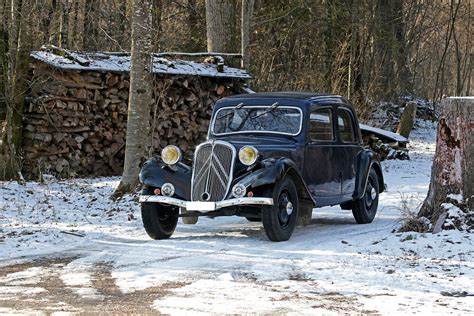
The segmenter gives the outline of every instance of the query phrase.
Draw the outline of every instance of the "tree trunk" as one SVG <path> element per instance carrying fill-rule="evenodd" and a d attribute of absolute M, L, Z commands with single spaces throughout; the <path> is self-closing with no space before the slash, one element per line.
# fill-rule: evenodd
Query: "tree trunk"
<path fill-rule="evenodd" d="M 21 172 L 22 121 L 25 93 L 27 89 L 27 79 L 31 42 L 29 24 L 27 18 L 30 12 L 28 12 L 32 7 L 29 0 L 13 0 L 11 3 L 11 14 L 9 36 L 9 80 L 6 85 L 7 85 L 6 93 L 9 106 L 7 106 L 5 136 L 4 134 L 0 148 L 0 178 L 5 179 L 9 179 L 13 178 L 22 179 Z"/>
<path fill-rule="evenodd" d="M 70 34 L 68 33 L 69 29 L 69 20 L 70 8 L 70 4 L 68 0 L 62 0 L 60 3 L 60 16 L 59 35 L 60 37 L 58 42 L 58 46 L 60 47 L 69 48 L 68 45 L 68 38 Z"/>
<path fill-rule="evenodd" d="M 200 18 L 199 15 L 199 6 L 196 0 L 187 0 L 188 11 L 187 22 L 187 26 L 189 31 L 189 37 L 186 47 L 187 51 L 192 52 L 197 52 L 201 51 L 201 40 L 200 42 L 201 29 L 202 28 L 198 27 Z"/>
<path fill-rule="evenodd" d="M 153 0 L 152 3 L 152 28 L 153 36 L 152 38 L 153 46 L 152 48 L 153 52 L 159 52 L 160 48 L 160 41 L 161 27 L 161 23 L 163 7 L 163 0 Z"/>
<path fill-rule="evenodd" d="M 8 32 L 7 28 L 8 14 L 7 5 L 6 1 L 2 0 L 0 3 L 0 67 L 0 123 L 5 119 L 7 106 L 6 99 L 6 94 L 8 67 L 7 57 L 8 47 Z M 1 132 L 0 133 L 0 139 L 1 137 Z M 1 125 L 0 130 L 1 131 Z"/>
<path fill-rule="evenodd" d="M 134 0 L 132 10 L 133 10 L 132 21 L 132 42 L 129 99 L 124 168 L 123 173 L 122 180 L 116 192 L 118 194 L 131 191 L 137 186 L 140 166 L 144 159 L 148 154 L 148 150 L 150 126 L 150 114 L 152 102 L 152 77 L 150 72 L 152 63 L 151 54 L 151 22 L 152 18 L 151 14 L 152 4 L 152 0 Z"/>
<path fill-rule="evenodd" d="M 100 7 L 100 0 L 87 0 L 85 4 L 84 30 L 84 41 L 83 45 L 85 50 L 95 51 L 99 48 L 98 39 L 99 31 L 98 26 L 100 22 L 99 18 L 100 18 L 98 11 Z"/>
<path fill-rule="evenodd" d="M 431 181 L 428 194 L 418 215 L 426 217 L 433 223 L 437 222 L 439 217 L 445 211 L 441 204 L 446 201 L 449 194 L 461 194 L 469 209 L 473 210 L 474 192 L 474 97 L 466 97 L 464 98 L 451 98 L 443 100 L 440 105 L 441 114 L 438 127 L 436 152 L 433 163 L 432 170 Z"/>
<path fill-rule="evenodd" d="M 254 0 L 242 0 L 242 5 L 241 28 L 241 52 L 242 56 L 241 67 L 249 69 L 250 55 L 249 47 L 250 39 L 250 33 L 252 29 L 252 19 L 254 7 Z"/>
<path fill-rule="evenodd" d="M 208 52 L 234 53 L 237 51 L 236 38 L 237 39 L 235 21 L 236 17 L 235 12 L 236 4 L 235 0 L 206 0 L 206 19 L 207 41 L 207 46 Z"/>
<path fill-rule="evenodd" d="M 68 34 L 67 38 L 68 42 L 68 47 L 66 48 L 77 50 L 83 50 L 84 31 L 85 9 L 86 2 L 82 0 L 73 0 L 70 4 L 70 8 L 68 16 Z"/>

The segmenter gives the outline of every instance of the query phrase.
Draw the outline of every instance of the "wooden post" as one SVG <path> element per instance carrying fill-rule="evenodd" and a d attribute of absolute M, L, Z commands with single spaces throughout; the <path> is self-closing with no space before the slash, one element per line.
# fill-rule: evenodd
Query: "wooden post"
<path fill-rule="evenodd" d="M 401 116 L 400 121 L 397 128 L 397 133 L 406 138 L 409 138 L 410 133 L 413 128 L 415 121 L 416 118 L 417 104 L 416 102 L 408 102 Z"/>

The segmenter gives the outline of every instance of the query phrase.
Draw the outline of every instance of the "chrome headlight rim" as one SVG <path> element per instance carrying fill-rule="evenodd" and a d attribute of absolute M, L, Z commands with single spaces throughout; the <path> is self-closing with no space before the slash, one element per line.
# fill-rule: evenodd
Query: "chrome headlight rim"
<path fill-rule="evenodd" d="M 252 166 L 257 161 L 259 152 L 258 151 L 254 146 L 248 145 L 244 145 L 239 151 L 239 155 L 238 153 L 239 159 L 239 161 L 243 164 L 247 166 Z M 249 150 L 253 151 L 253 155 L 254 157 L 250 160 L 243 160 L 245 159 L 244 154 L 245 156 L 245 151 L 251 149 Z"/>
<path fill-rule="evenodd" d="M 241 198 L 245 196 L 247 189 L 243 184 L 237 184 L 233 186 L 232 191 L 232 195 L 236 198 Z"/>
<path fill-rule="evenodd" d="M 182 157 L 182 153 L 178 146 L 172 145 L 168 145 L 162 149 L 161 154 L 161 158 L 164 163 L 168 165 L 174 165 L 180 161 Z M 169 160 L 167 157 L 167 151 L 169 151 L 171 150 L 175 151 L 176 155 L 176 158 Z"/>
<path fill-rule="evenodd" d="M 168 183 L 164 183 L 161 188 L 161 192 L 163 196 L 168 196 L 170 197 L 174 195 L 175 193 L 175 189 L 174 184 L 166 182 Z"/>

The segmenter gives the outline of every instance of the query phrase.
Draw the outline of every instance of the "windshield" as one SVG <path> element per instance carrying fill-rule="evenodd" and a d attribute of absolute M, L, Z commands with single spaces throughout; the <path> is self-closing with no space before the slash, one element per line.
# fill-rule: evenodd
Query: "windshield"
<path fill-rule="evenodd" d="M 290 135 L 298 135 L 301 129 L 302 113 L 301 109 L 296 107 L 280 106 L 276 103 L 271 106 L 245 106 L 227 107 L 219 109 L 215 115 L 212 125 L 212 131 L 214 135 L 219 135 L 235 133 L 274 133 Z"/>

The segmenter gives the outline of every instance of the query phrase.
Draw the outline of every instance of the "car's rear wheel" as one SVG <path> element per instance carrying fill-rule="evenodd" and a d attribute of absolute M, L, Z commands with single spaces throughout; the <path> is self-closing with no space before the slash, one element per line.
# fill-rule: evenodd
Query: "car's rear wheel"
<path fill-rule="evenodd" d="M 145 229 L 147 233 L 151 238 L 156 240 L 165 239 L 169 238 L 174 232 L 177 225 L 179 212 L 179 207 L 167 206 L 157 203 L 142 203 L 141 206 L 142 219 Z M 145 189 L 143 193 L 145 195 L 151 195 L 150 190 Z"/>
<path fill-rule="evenodd" d="M 293 181 L 290 177 L 285 177 L 274 186 L 273 189 L 268 192 L 268 196 L 272 197 L 274 202 L 274 206 L 264 207 L 262 210 L 262 220 L 265 232 L 268 238 L 272 241 L 285 241 L 290 238 L 295 228 L 298 216 L 298 212 L 299 202 L 296 187 Z"/>
<path fill-rule="evenodd" d="M 362 224 L 371 223 L 376 215 L 378 205 L 379 195 L 379 184 L 377 175 L 374 169 L 371 169 L 368 176 L 366 188 L 363 197 L 355 201 L 354 200 L 352 211 L 355 219 L 357 223 Z"/>

